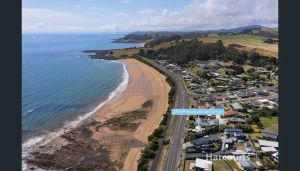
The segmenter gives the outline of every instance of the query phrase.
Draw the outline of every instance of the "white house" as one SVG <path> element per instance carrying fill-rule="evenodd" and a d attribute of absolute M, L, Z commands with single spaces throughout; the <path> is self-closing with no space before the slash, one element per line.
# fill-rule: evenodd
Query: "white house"
<path fill-rule="evenodd" d="M 196 158 L 196 160 L 195 167 L 199 169 L 201 169 L 205 171 L 212 171 L 212 161 L 200 159 L 198 158 Z"/>

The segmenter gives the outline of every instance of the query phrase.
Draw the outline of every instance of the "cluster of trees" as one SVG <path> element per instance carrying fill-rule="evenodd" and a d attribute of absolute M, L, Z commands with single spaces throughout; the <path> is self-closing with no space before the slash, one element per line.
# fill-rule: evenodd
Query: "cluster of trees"
<path fill-rule="evenodd" d="M 253 53 L 249 53 L 245 51 L 238 51 L 234 45 L 230 45 L 227 47 L 224 46 L 222 41 L 220 40 L 214 43 L 204 43 L 196 38 L 188 41 L 183 40 L 167 48 L 162 48 L 156 51 L 152 50 L 141 50 L 139 55 L 157 59 L 165 59 L 178 64 L 178 65 L 182 65 L 194 60 L 214 60 L 216 59 L 226 61 L 232 61 L 236 64 L 248 64 L 253 66 L 262 67 L 266 67 L 273 68 L 270 66 L 278 65 L 278 59 L 271 57 L 263 56 L 258 53 L 254 52 Z"/>
<path fill-rule="evenodd" d="M 161 37 L 156 39 L 152 40 L 144 45 L 146 46 L 144 47 L 154 47 L 154 46 L 162 43 L 165 42 L 177 41 L 177 40 L 181 39 L 181 36 L 177 35 L 173 34 L 175 35 Z"/>
<path fill-rule="evenodd" d="M 259 109 L 252 112 L 251 115 L 257 115 L 261 117 L 267 117 L 274 116 L 278 116 L 279 111 L 278 110 L 277 108 L 270 109 L 266 107 L 261 107 L 263 108 L 259 108 Z"/>
<path fill-rule="evenodd" d="M 244 69 L 242 69 L 244 68 L 238 65 L 229 65 L 231 66 L 226 66 L 227 69 L 231 69 L 230 70 L 226 70 L 226 74 L 229 75 L 238 75 L 244 73 L 245 73 Z"/>
<path fill-rule="evenodd" d="M 241 129 L 246 133 L 252 133 L 253 131 L 253 130 L 250 124 L 246 124 L 245 122 L 245 124 L 241 123 L 237 123 L 236 125 L 235 123 L 235 128 L 237 128 Z"/>

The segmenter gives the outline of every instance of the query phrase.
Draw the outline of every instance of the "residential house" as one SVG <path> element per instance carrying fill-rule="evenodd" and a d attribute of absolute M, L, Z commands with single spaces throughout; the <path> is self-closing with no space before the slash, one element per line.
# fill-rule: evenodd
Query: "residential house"
<path fill-rule="evenodd" d="M 200 159 L 198 158 L 196 158 L 195 169 L 198 171 L 212 171 L 212 161 Z"/>
<path fill-rule="evenodd" d="M 227 111 L 224 113 L 224 117 L 231 117 L 235 116 L 239 114 L 239 112 L 237 111 L 229 110 L 231 111 Z"/>
<path fill-rule="evenodd" d="M 261 147 L 261 151 L 265 154 L 270 155 L 278 152 L 278 150 L 276 148 L 272 147 Z"/>
<path fill-rule="evenodd" d="M 235 94 L 238 94 L 236 95 L 242 98 L 248 98 L 249 96 L 248 91 L 244 90 L 240 90 L 242 91 L 239 91 Z"/>
<path fill-rule="evenodd" d="M 215 95 L 217 96 L 213 96 L 216 101 L 221 101 L 225 100 L 225 97 L 220 95 Z"/>
<path fill-rule="evenodd" d="M 221 143 L 221 139 L 216 135 L 208 135 L 210 136 L 205 136 L 192 141 L 191 142 L 194 146 L 196 148 L 201 151 L 205 151 L 210 149 L 213 145 L 215 143 L 219 143 L 219 144 Z"/>
<path fill-rule="evenodd" d="M 236 124 L 234 123 L 246 123 L 246 121 L 244 119 L 235 117 L 231 117 L 233 118 L 229 118 L 228 121 L 228 122 Z"/>
<path fill-rule="evenodd" d="M 224 131 L 225 135 L 228 137 L 234 137 L 239 140 L 245 140 L 247 138 L 245 134 L 244 134 L 242 129 L 232 128 L 226 128 Z"/>
<path fill-rule="evenodd" d="M 234 111 L 235 110 L 242 110 L 243 108 L 243 106 L 239 103 L 235 102 L 237 103 L 231 103 L 231 105 Z"/>
<path fill-rule="evenodd" d="M 278 148 L 279 146 L 278 147 L 278 142 L 276 141 L 272 141 L 262 140 L 258 140 L 259 145 L 262 147 L 271 147 Z"/>
<path fill-rule="evenodd" d="M 262 137 L 266 139 L 273 140 L 277 141 L 278 139 L 278 134 L 273 133 L 268 131 L 263 131 L 261 135 Z"/>
<path fill-rule="evenodd" d="M 255 162 L 254 164 L 249 158 L 245 157 L 238 157 L 236 160 L 239 165 L 245 169 L 248 169 L 255 170 L 256 168 Z"/>
<path fill-rule="evenodd" d="M 228 100 L 232 100 L 237 99 L 237 96 L 233 95 L 229 95 L 225 98 Z"/>

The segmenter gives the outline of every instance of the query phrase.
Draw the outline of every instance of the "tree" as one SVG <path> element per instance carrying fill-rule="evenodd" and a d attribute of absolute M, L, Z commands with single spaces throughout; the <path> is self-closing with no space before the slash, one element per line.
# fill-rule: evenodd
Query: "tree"
<path fill-rule="evenodd" d="M 138 162 L 137 170 L 140 171 L 148 171 L 148 160 L 144 158 L 140 158 Z"/>
<path fill-rule="evenodd" d="M 153 133 L 154 136 L 156 137 L 160 137 L 160 136 L 163 132 L 163 131 L 162 127 L 158 127 L 160 128 L 156 128 Z"/>
<path fill-rule="evenodd" d="M 148 136 L 148 140 L 149 142 L 153 140 L 155 138 L 153 134 L 152 134 Z"/>
<path fill-rule="evenodd" d="M 251 129 L 251 125 L 247 124 L 238 123 L 234 126 L 237 128 L 241 129 L 245 132 L 248 133 L 253 132 L 252 127 Z"/>
<path fill-rule="evenodd" d="M 141 56 L 145 56 L 145 50 L 144 49 L 140 49 L 139 52 L 140 57 Z"/>
<path fill-rule="evenodd" d="M 150 150 L 155 151 L 158 149 L 159 145 L 158 146 L 159 143 L 156 139 L 152 141 L 151 142 L 151 143 L 149 147 Z"/>
<path fill-rule="evenodd" d="M 155 153 L 153 151 L 146 147 L 142 152 L 142 153 L 141 157 L 147 159 L 154 158 L 155 157 Z"/>
<path fill-rule="evenodd" d="M 252 123 L 255 123 L 256 124 L 260 122 L 260 117 L 257 115 L 251 115 L 250 119 Z"/>

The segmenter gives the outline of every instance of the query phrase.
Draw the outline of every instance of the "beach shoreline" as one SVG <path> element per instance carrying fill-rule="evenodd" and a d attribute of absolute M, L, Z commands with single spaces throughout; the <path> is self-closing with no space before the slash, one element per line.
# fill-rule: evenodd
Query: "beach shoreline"
<path fill-rule="evenodd" d="M 94 144 L 104 151 L 104 157 L 110 165 L 105 166 L 104 170 L 111 167 L 117 170 L 137 170 L 137 162 L 141 150 L 147 143 L 147 137 L 151 134 L 154 129 L 158 127 L 161 120 L 168 107 L 168 93 L 170 89 L 169 85 L 165 82 L 165 77 L 157 71 L 150 67 L 134 59 L 123 59 L 117 61 L 124 64 L 130 76 L 129 77 L 127 88 L 108 102 L 101 106 L 98 110 L 69 132 L 55 138 L 41 148 L 38 149 L 38 153 L 34 154 L 29 163 L 45 169 L 49 167 L 57 169 L 71 165 L 74 165 L 74 160 L 70 161 L 64 161 L 62 165 L 56 162 L 57 166 L 51 166 L 45 161 L 49 156 L 58 154 L 67 157 L 72 157 L 74 150 L 74 142 L 85 145 Z M 83 132 L 88 129 L 90 133 L 86 140 L 82 139 Z M 93 163 L 84 167 L 99 168 L 103 167 Z M 116 121 L 121 121 L 127 119 L 122 125 L 118 125 Z M 102 157 L 95 153 L 94 158 L 96 160 Z M 146 107 L 143 105 L 147 103 L 151 102 L 151 106 Z M 66 151 L 65 148 L 66 147 L 72 150 Z M 87 154 L 82 154 L 83 159 Z M 89 154 L 94 154 L 92 150 Z M 46 156 L 42 154 L 50 153 Z M 79 152 L 79 155 L 85 152 Z M 135 119 L 130 118 L 132 115 Z M 88 148 L 86 151 L 93 149 Z"/>

